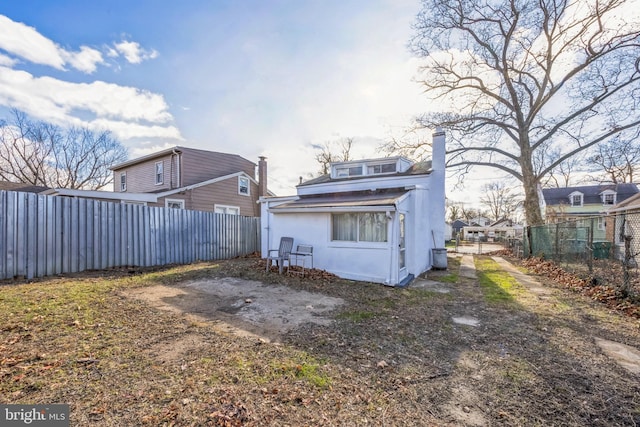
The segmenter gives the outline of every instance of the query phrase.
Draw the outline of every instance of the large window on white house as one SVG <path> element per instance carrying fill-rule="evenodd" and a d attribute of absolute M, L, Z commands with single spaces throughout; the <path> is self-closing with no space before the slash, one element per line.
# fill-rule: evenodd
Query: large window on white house
<path fill-rule="evenodd" d="M 163 166 L 163 162 L 161 161 L 155 163 L 155 183 L 156 185 L 163 184 L 164 177 Z"/>
<path fill-rule="evenodd" d="M 246 177 L 242 177 L 242 176 L 238 178 L 238 190 L 239 194 L 244 195 L 250 195 L 249 179 Z"/>
<path fill-rule="evenodd" d="M 338 241 L 367 242 L 387 242 L 387 221 L 386 214 L 381 212 L 373 212 L 369 213 L 348 213 L 332 214 L 332 241 Z"/>

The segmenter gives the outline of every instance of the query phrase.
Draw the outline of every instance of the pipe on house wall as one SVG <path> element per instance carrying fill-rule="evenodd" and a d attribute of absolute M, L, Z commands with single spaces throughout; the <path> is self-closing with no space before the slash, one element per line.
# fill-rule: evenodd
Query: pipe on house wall
<path fill-rule="evenodd" d="M 176 188 L 180 188 L 181 184 L 180 169 L 180 152 L 175 149 L 172 150 L 172 154 L 176 156 Z M 173 172 L 173 163 L 172 166 L 172 171 L 170 172 Z"/>

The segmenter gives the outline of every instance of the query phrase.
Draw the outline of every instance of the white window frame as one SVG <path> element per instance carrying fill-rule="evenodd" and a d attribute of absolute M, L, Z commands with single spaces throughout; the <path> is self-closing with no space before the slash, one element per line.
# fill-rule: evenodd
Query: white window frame
<path fill-rule="evenodd" d="M 604 192 L 602 195 L 602 201 L 604 206 L 612 206 L 616 204 L 617 195 L 616 193 L 612 191 L 607 191 L 609 192 Z M 612 198 L 611 203 L 607 203 L 607 198 Z"/>
<path fill-rule="evenodd" d="M 241 207 L 228 205 L 214 204 L 214 213 L 232 215 L 240 215 L 240 208 Z M 219 210 L 223 210 L 225 212 L 219 212 Z M 230 211 L 236 211 L 234 212 L 228 212 Z"/>
<path fill-rule="evenodd" d="M 385 213 L 381 212 L 347 212 L 343 213 L 331 213 L 330 238 L 332 243 L 354 243 L 368 245 L 387 244 L 389 240 L 389 234 L 388 219 Z M 362 240 L 360 229 L 360 221 L 362 215 L 367 215 L 370 214 L 382 215 L 384 219 L 384 240 Z M 355 240 L 346 240 L 336 239 L 334 236 L 334 225 L 335 217 L 339 215 L 343 215 L 345 214 L 355 214 L 356 218 L 355 225 L 356 225 L 355 236 Z"/>
<path fill-rule="evenodd" d="M 120 192 L 126 192 L 127 188 L 127 176 L 126 172 L 121 172 L 120 175 Z"/>
<path fill-rule="evenodd" d="M 160 185 L 164 184 L 164 165 L 163 161 L 158 161 L 160 162 L 155 162 L 154 171 L 154 175 L 155 185 Z"/>
<path fill-rule="evenodd" d="M 584 196 L 582 193 L 578 192 L 574 192 L 569 195 L 570 206 L 573 207 L 582 207 L 584 204 Z M 575 197 L 579 197 L 580 199 L 580 204 L 574 204 L 574 199 Z"/>
<path fill-rule="evenodd" d="M 376 163 L 367 164 L 367 175 L 381 175 L 395 173 L 397 172 L 397 162 L 380 162 Z M 382 171 L 383 167 L 392 167 L 392 170 L 388 171 Z M 379 167 L 381 171 L 377 172 L 376 173 L 375 168 Z"/>
<path fill-rule="evenodd" d="M 185 209 L 185 200 L 181 199 L 165 199 L 165 208 L 172 208 L 171 206 L 168 206 L 173 203 L 180 205 L 180 207 L 178 208 L 173 208 L 175 209 Z"/>
<path fill-rule="evenodd" d="M 250 181 L 248 177 L 243 176 L 239 176 L 238 179 L 238 194 L 245 196 L 250 196 Z M 246 182 L 246 192 L 242 191 L 243 187 L 245 187 L 242 182 Z"/>
<path fill-rule="evenodd" d="M 340 166 L 335 167 L 336 178 L 342 178 L 356 176 L 360 176 L 364 175 L 364 165 L 360 164 L 354 164 L 350 165 Z"/>

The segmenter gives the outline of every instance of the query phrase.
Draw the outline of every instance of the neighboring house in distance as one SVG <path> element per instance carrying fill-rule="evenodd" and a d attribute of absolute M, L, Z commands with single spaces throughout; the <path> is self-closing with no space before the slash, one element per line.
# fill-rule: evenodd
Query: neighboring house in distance
<path fill-rule="evenodd" d="M 514 224 L 512 220 L 508 219 L 501 219 L 485 226 L 479 226 L 473 225 L 464 227 L 462 231 L 462 239 L 467 240 L 498 241 L 512 238 L 521 237 L 523 232 L 524 227 L 519 224 Z"/>
<path fill-rule="evenodd" d="M 469 224 L 461 220 L 457 219 L 451 223 L 452 231 L 453 236 L 459 236 L 461 232 L 464 227 L 469 225 Z"/>
<path fill-rule="evenodd" d="M 44 192 L 49 189 L 49 187 L 32 185 L 33 184 L 11 182 L 5 181 L 0 181 L 0 190 L 9 191 L 26 192 L 31 193 L 35 193 L 39 194 Z"/>
<path fill-rule="evenodd" d="M 637 258 L 640 253 L 640 192 L 615 205 L 607 212 L 609 216 L 606 219 L 606 237 L 608 241 L 613 242 L 615 251 L 614 252 L 619 259 L 623 260 L 625 255 L 625 239 L 630 237 L 629 246 L 630 253 L 634 256 L 632 262 L 637 266 L 639 260 Z"/>
<path fill-rule="evenodd" d="M 491 220 L 489 218 L 483 217 L 476 217 L 469 220 L 469 225 L 483 227 L 488 226 L 491 224 Z"/>
<path fill-rule="evenodd" d="M 114 177 L 114 193 L 127 197 L 121 193 L 153 194 L 156 201 L 144 202 L 149 206 L 154 206 L 207 211 L 248 216 L 260 216 L 260 211 L 257 201 L 260 196 L 267 195 L 266 180 L 266 159 L 261 157 L 258 166 L 259 181 L 255 179 L 256 164 L 238 155 L 177 146 L 112 166 Z"/>
<path fill-rule="evenodd" d="M 586 186 L 542 189 L 543 199 L 543 215 L 547 223 L 553 223 L 579 219 L 586 216 L 594 216 L 602 214 L 615 205 L 620 203 L 639 192 L 636 184 L 605 184 Z"/>
<path fill-rule="evenodd" d="M 404 157 L 394 157 L 334 163 L 330 164 L 330 173 L 297 185 L 297 195 L 286 197 L 264 197 L 260 199 L 262 210 L 262 257 L 266 258 L 268 250 L 278 248 L 281 237 L 294 237 L 294 248 L 299 244 L 313 245 L 313 265 L 344 278 L 381 283 L 392 286 L 404 286 L 416 276 L 433 267 L 435 259 L 444 251 L 445 217 L 445 136 L 440 129 L 433 135 L 433 158 L 431 162 L 413 163 Z"/>
<path fill-rule="evenodd" d="M 546 223 L 554 223 L 572 221 L 576 221 L 576 227 L 591 227 L 591 218 L 597 217 L 593 229 L 593 241 L 606 241 L 605 224 L 605 219 L 602 215 L 614 206 L 633 196 L 639 192 L 636 184 L 623 183 L 625 184 L 607 184 L 572 187 L 542 189 L 543 198 L 542 211 Z"/>

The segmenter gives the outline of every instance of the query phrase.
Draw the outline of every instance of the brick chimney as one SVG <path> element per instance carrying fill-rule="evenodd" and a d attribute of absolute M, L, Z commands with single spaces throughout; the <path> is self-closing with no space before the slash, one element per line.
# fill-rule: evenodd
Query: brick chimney
<path fill-rule="evenodd" d="M 260 197 L 268 195 L 267 190 L 267 164 L 265 156 L 259 156 L 258 171 L 258 183 L 259 187 L 258 196 Z"/>

